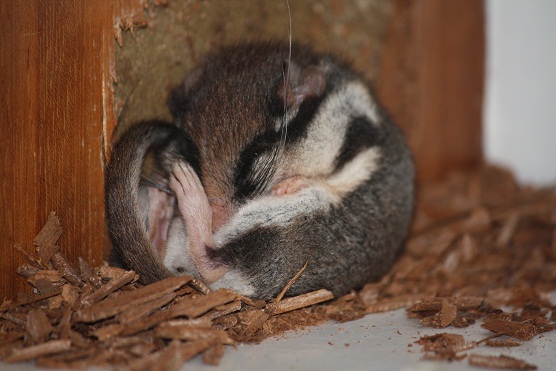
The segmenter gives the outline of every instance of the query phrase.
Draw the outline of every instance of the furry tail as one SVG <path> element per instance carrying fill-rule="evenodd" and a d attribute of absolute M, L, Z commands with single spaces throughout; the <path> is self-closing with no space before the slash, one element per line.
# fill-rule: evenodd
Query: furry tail
<path fill-rule="evenodd" d="M 153 249 L 141 215 L 139 194 L 141 174 L 146 153 L 153 150 L 160 161 L 173 161 L 177 158 L 181 158 L 199 167 L 195 147 L 183 131 L 171 124 L 159 121 L 145 121 L 135 125 L 125 132 L 112 150 L 110 163 L 107 168 L 105 190 L 106 197 L 105 201 L 108 230 L 113 246 L 110 258 L 111 262 L 122 267 L 133 270 L 139 274 L 141 283 L 150 283 L 173 275 L 164 266 Z"/>

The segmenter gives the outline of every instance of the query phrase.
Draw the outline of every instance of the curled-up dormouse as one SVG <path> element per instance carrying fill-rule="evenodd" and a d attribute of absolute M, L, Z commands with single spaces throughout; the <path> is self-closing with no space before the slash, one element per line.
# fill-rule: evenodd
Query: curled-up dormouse
<path fill-rule="evenodd" d="M 272 298 L 308 262 L 307 268 L 288 291 L 292 295 L 326 287 L 338 296 L 380 277 L 388 270 L 406 235 L 412 214 L 414 186 L 414 167 L 410 153 L 399 131 L 389 120 L 364 79 L 347 65 L 331 55 L 319 53 L 304 45 L 269 42 L 242 44 L 223 48 L 205 58 L 172 93 L 169 102 L 175 122 L 145 121 L 132 126 L 115 145 L 107 171 L 106 202 L 109 232 L 113 244 L 112 261 L 139 273 L 143 282 L 147 283 L 173 275 L 188 274 L 198 277 L 214 288 L 226 287 L 253 298 Z"/>

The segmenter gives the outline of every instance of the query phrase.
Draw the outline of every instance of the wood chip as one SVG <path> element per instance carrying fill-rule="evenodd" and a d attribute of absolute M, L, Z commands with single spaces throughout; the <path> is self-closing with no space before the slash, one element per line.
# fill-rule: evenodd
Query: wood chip
<path fill-rule="evenodd" d="M 496 245 L 499 247 L 506 247 L 510 242 L 514 234 L 520 219 L 520 215 L 518 212 L 514 212 L 508 219 L 503 227 L 500 231 L 496 240 Z"/>
<path fill-rule="evenodd" d="M 99 320 L 108 318 L 120 313 L 133 307 L 147 302 L 156 299 L 159 295 L 163 295 L 174 291 L 191 281 L 191 277 L 182 276 L 180 277 L 173 277 L 162 280 L 136 290 L 123 293 L 123 294 L 111 299 L 105 300 L 89 307 L 83 308 L 76 312 L 76 320 L 83 322 L 95 322 Z"/>
<path fill-rule="evenodd" d="M 190 340 L 209 340 L 216 344 L 216 343 L 225 344 L 233 344 L 233 342 L 224 330 L 211 329 L 209 323 L 209 328 L 203 327 L 193 327 L 186 324 L 181 324 L 163 323 L 156 328 L 154 332 L 154 336 L 167 339 Z"/>
<path fill-rule="evenodd" d="M 511 339 L 490 339 L 492 340 L 487 340 L 485 343 L 486 346 L 493 347 L 514 347 L 519 346 L 522 344 Z"/>
<path fill-rule="evenodd" d="M 4 362 L 11 363 L 26 361 L 34 359 L 41 356 L 53 354 L 63 352 L 69 350 L 71 346 L 71 341 L 67 340 L 52 340 L 47 342 L 21 349 L 14 349 L 10 355 L 3 360 Z"/>
<path fill-rule="evenodd" d="M 403 295 L 394 298 L 390 298 L 384 299 L 368 305 L 365 310 L 365 314 L 385 312 L 396 310 L 402 308 L 407 308 L 412 306 L 419 302 L 423 299 L 423 295 Z"/>
<path fill-rule="evenodd" d="M 152 315 L 142 319 L 128 324 L 122 333 L 123 336 L 129 336 L 137 334 L 149 330 L 158 324 L 176 317 L 177 316 L 172 316 L 172 312 L 168 310 L 156 312 Z"/>
<path fill-rule="evenodd" d="M 502 334 L 510 336 L 517 339 L 526 341 L 531 339 L 539 333 L 543 332 L 542 328 L 532 325 L 532 324 L 502 319 L 498 318 L 489 317 L 484 320 L 482 327 L 487 329 L 493 332 Z"/>
<path fill-rule="evenodd" d="M 538 368 L 534 365 L 530 364 L 525 361 L 515 358 L 503 355 L 497 356 L 489 356 L 485 355 L 471 354 L 468 358 L 469 365 L 494 369 L 501 369 L 524 370 L 535 370 Z"/>
<path fill-rule="evenodd" d="M 55 269 L 60 272 L 65 279 L 71 283 L 76 286 L 82 286 L 83 282 L 77 270 L 69 261 L 65 256 L 58 252 L 55 252 L 50 259 Z"/>
<path fill-rule="evenodd" d="M 79 295 L 79 289 L 69 284 L 67 284 L 63 286 L 60 294 L 61 298 L 66 304 L 68 308 L 75 308 L 77 301 L 78 303 Z"/>
<path fill-rule="evenodd" d="M 107 325 L 99 328 L 92 331 L 91 334 L 97 338 L 98 340 L 103 341 L 110 339 L 119 335 L 123 332 L 124 328 L 122 325 L 118 324 L 110 324 L 112 325 Z"/>
<path fill-rule="evenodd" d="M 265 311 L 270 315 L 275 315 L 291 311 L 312 305 L 323 302 L 331 300 L 335 297 L 333 295 L 330 291 L 323 289 L 315 291 L 294 297 L 288 298 L 276 303 L 270 303 L 266 306 Z"/>
<path fill-rule="evenodd" d="M 218 364 L 227 344 L 254 342 L 291 330 L 328 321 L 349 321 L 369 313 L 406 308 L 408 316 L 437 327 L 464 327 L 476 321 L 495 333 L 477 343 L 467 341 L 460 335 L 446 333 L 422 337 L 418 342 L 423 346 L 425 359 L 458 361 L 468 357 L 477 363 L 529 369 L 530 365 L 512 361 L 503 356 L 488 361 L 467 352 L 478 347 L 515 346 L 539 333 L 556 330 L 556 315 L 547 294 L 556 289 L 556 189 L 519 188 L 507 172 L 487 168 L 480 171 L 450 176 L 438 186 L 428 185 L 420 190 L 415 222 L 405 250 L 398 258 L 392 269 L 378 282 L 368 284 L 359 292 L 353 291 L 335 300 L 330 292 L 321 290 L 290 298 L 279 296 L 273 301 L 253 300 L 228 290 L 212 291 L 200 281 L 189 277 L 173 278 L 146 286 L 137 283 L 135 273 L 105 265 L 93 268 L 80 257 L 76 268 L 63 254 L 63 250 L 56 245 L 61 233 L 58 218 L 53 214 L 36 241 L 37 248 L 34 253 L 15 245 L 27 262 L 16 271 L 34 287 L 33 293 L 19 292 L 17 302 L 4 301 L 0 306 L 0 357 L 13 361 L 35 359 L 37 366 L 81 369 L 93 367 L 140 369 L 180 369 L 185 361 L 201 353 L 205 363 Z M 513 307 L 511 314 L 500 308 Z"/>
<path fill-rule="evenodd" d="M 234 302 L 223 305 L 216 307 L 202 317 L 200 318 L 209 318 L 212 320 L 214 320 L 223 316 L 236 312 L 238 312 L 242 307 L 241 301 L 234 301 Z"/>
<path fill-rule="evenodd" d="M 44 269 L 48 269 L 50 268 L 46 262 L 44 261 L 39 257 L 29 253 L 24 249 L 16 243 L 16 244 L 13 245 L 14 249 L 20 254 L 32 265 L 38 268 Z"/>
<path fill-rule="evenodd" d="M 473 212 L 469 219 L 466 222 L 466 232 L 474 232 L 485 231 L 490 227 L 492 220 L 490 213 L 486 207 L 477 207 Z"/>
<path fill-rule="evenodd" d="M 211 292 L 210 288 L 202 282 L 196 279 L 192 279 L 190 282 L 190 285 L 203 294 L 207 295 Z"/>
<path fill-rule="evenodd" d="M 256 309 L 245 311 L 239 314 L 238 318 L 240 323 L 241 329 L 240 328 L 241 333 L 247 336 L 251 336 L 260 329 L 269 317 L 269 314 L 262 310 Z"/>
<path fill-rule="evenodd" d="M 228 289 L 222 289 L 208 294 L 189 298 L 189 299 L 175 305 L 172 310 L 181 312 L 179 314 L 191 318 L 195 318 L 221 305 L 234 301 L 238 296 L 238 294 Z"/>
<path fill-rule="evenodd" d="M 485 300 L 479 297 L 436 297 L 434 298 L 424 298 L 418 303 L 412 306 L 408 311 L 415 312 L 419 312 L 440 311 L 442 308 L 445 302 L 452 304 L 459 310 L 475 309 L 482 305 Z"/>
<path fill-rule="evenodd" d="M 278 295 L 275 299 L 276 302 L 278 302 L 282 300 L 282 299 L 286 294 L 290 288 L 297 280 L 305 270 L 306 269 L 309 262 L 308 260 L 304 265 L 294 277 L 288 282 L 284 288 Z"/>
<path fill-rule="evenodd" d="M 416 342 L 423 346 L 423 350 L 426 352 L 425 359 L 446 360 L 460 360 L 465 356 L 458 354 L 475 348 L 477 344 L 472 342 L 466 343 L 463 336 L 459 334 L 442 333 L 434 335 L 422 337 Z"/>
<path fill-rule="evenodd" d="M 221 344 L 217 344 L 207 349 L 203 354 L 203 363 L 215 366 L 219 365 L 221 360 L 224 355 L 224 346 Z"/>
<path fill-rule="evenodd" d="M 18 300 L 18 302 L 13 304 L 12 307 L 22 306 L 31 304 L 32 303 L 39 302 L 44 300 L 55 296 L 61 294 L 62 290 L 61 288 L 57 288 L 57 289 L 48 292 L 35 295 L 26 296 L 25 298 Z"/>
<path fill-rule="evenodd" d="M 148 369 L 159 370 L 179 370 L 184 362 L 205 351 L 214 345 L 208 340 L 199 340 L 194 342 L 182 343 L 178 341 L 171 342 L 169 346 L 162 351 L 148 355 L 130 363 L 129 368 L 132 370 L 144 370 Z"/>
<path fill-rule="evenodd" d="M 143 304 L 139 305 L 119 314 L 118 314 L 117 318 L 120 323 L 125 324 L 129 324 L 137 321 L 147 316 L 163 307 L 175 299 L 177 295 L 174 291 L 158 298 Z"/>
<path fill-rule="evenodd" d="M 54 329 L 49 320 L 46 314 L 43 310 L 39 309 L 33 309 L 29 311 L 27 316 L 26 329 L 30 335 L 33 343 L 40 343 L 46 341 Z"/>
<path fill-rule="evenodd" d="M 444 328 L 450 325 L 454 321 L 457 316 L 457 307 L 446 299 L 442 300 L 441 308 L 439 312 L 431 316 L 425 317 L 421 319 L 421 323 L 425 326 L 439 328 Z"/>
<path fill-rule="evenodd" d="M 28 278 L 32 276 L 38 272 L 39 268 L 35 266 L 28 264 L 23 264 L 17 268 L 16 273 L 26 278 Z"/>
<path fill-rule="evenodd" d="M 54 254 L 59 251 L 59 247 L 55 245 L 58 240 L 63 232 L 63 230 L 60 221 L 55 212 L 51 212 L 48 218 L 46 223 L 39 233 L 32 242 L 36 246 L 38 257 L 44 261 L 49 261 Z"/>
<path fill-rule="evenodd" d="M 156 312 L 149 316 L 141 320 L 128 324 L 122 334 L 122 335 L 127 336 L 133 335 L 150 329 L 165 321 L 169 321 L 177 317 L 181 316 L 180 308 L 173 306 L 167 310 L 163 310 Z M 206 320 L 206 318 L 199 318 L 191 321 L 202 321 Z"/>
<path fill-rule="evenodd" d="M 103 265 L 97 268 L 97 275 L 100 275 L 103 280 L 106 279 L 114 279 L 119 278 L 127 273 L 127 271 L 123 269 L 106 265 Z"/>
<path fill-rule="evenodd" d="M 85 280 L 88 281 L 93 277 L 93 272 L 91 267 L 83 258 L 79 257 L 78 258 L 78 264 L 81 277 Z"/>
<path fill-rule="evenodd" d="M 125 285 L 133 281 L 138 279 L 137 275 L 132 271 L 127 271 L 117 277 L 112 279 L 107 283 L 101 287 L 97 290 L 86 296 L 81 299 L 81 304 L 85 306 L 89 306 L 96 303 L 105 298 L 110 294 Z"/>

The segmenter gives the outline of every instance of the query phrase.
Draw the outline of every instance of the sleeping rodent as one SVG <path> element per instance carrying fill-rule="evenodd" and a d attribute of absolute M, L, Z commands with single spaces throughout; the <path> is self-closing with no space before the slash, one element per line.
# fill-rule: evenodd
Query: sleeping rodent
<path fill-rule="evenodd" d="M 399 131 L 390 121 L 365 80 L 345 63 L 331 55 L 317 52 L 306 45 L 277 42 L 254 42 L 224 47 L 206 57 L 172 93 L 168 103 L 175 122 L 147 121 L 131 126 L 114 146 L 107 171 L 106 194 L 107 223 L 113 246 L 111 262 L 136 271 L 145 284 L 173 275 L 189 274 L 201 279 L 213 289 L 227 287 L 249 297 L 269 299 L 279 293 L 291 278 L 308 262 L 307 268 L 287 292 L 290 296 L 326 287 L 338 296 L 384 275 L 390 267 L 406 236 L 412 214 L 414 191 L 414 167 L 411 155 Z"/>

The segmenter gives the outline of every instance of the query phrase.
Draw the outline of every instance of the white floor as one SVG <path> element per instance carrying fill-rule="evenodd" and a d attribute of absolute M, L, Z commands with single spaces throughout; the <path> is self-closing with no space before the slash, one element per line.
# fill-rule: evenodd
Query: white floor
<path fill-rule="evenodd" d="M 368 315 L 362 319 L 342 324 L 332 323 L 310 328 L 305 331 L 289 334 L 279 339 L 269 339 L 257 345 L 238 345 L 237 350 L 227 349 L 218 370 L 382 370 L 402 370 L 407 371 L 436 370 L 478 370 L 467 364 L 467 360 L 456 362 L 430 362 L 421 361 L 422 354 L 420 345 L 414 343 L 422 336 L 445 332 L 462 334 L 466 341 L 477 341 L 493 334 L 476 324 L 465 329 L 449 328 L 440 330 L 423 327 L 417 320 L 407 318 L 405 309 L 389 313 Z M 522 359 L 537 366 L 539 370 L 553 370 L 556 363 L 556 331 L 544 333 L 518 347 L 510 348 L 494 348 L 482 346 L 469 352 L 478 354 L 507 355 Z M 212 366 L 204 366 L 199 357 L 182 368 L 182 370 L 198 369 L 203 370 L 216 369 Z"/>

